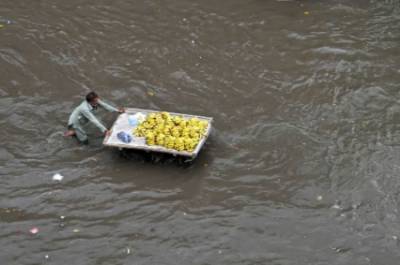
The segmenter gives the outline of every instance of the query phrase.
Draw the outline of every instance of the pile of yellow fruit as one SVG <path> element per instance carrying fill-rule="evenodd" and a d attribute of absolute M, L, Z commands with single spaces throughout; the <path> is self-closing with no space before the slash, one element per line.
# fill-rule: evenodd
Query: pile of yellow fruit
<path fill-rule="evenodd" d="M 145 137 L 147 145 L 158 145 L 170 149 L 174 149 L 178 151 L 186 151 L 190 152 L 194 151 L 199 142 L 206 132 L 208 125 L 208 121 L 195 118 L 186 119 L 181 116 L 173 116 L 166 112 L 161 112 L 157 113 L 151 113 L 147 115 L 145 120 L 142 122 L 134 129 L 133 134 L 138 137 Z"/>

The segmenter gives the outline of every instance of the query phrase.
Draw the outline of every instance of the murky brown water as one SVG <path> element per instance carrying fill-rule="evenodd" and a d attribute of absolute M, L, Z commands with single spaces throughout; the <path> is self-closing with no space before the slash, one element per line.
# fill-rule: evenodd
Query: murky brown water
<path fill-rule="evenodd" d="M 399 264 L 400 126 L 399 84 L 400 80 L 400 3 L 396 1 L 267 1 L 256 0 L 204 1 L 175 0 L 137 1 L 119 0 L 21 1 L 2 0 L 0 6 L 0 80 L 0 140 L 0 264 L 250 264 L 330 264 Z M 91 145 L 84 147 L 62 137 L 69 114 L 89 89 L 95 89 L 103 98 L 120 106 L 150 108 L 215 117 L 214 132 L 194 164 L 185 168 L 173 162 L 155 163 L 120 156 L 118 151 L 102 147 L 99 133 L 94 128 Z M 51 181 L 55 172 L 65 176 L 61 183 Z M 110 125 L 115 116 L 103 113 L 103 120 Z M 39 227 L 39 234 L 33 235 L 28 232 L 33 227 Z"/>

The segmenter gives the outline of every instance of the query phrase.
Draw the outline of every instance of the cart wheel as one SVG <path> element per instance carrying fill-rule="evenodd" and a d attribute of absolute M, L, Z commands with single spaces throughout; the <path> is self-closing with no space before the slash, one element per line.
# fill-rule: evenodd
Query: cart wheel
<path fill-rule="evenodd" d="M 193 158 L 189 158 L 181 156 L 177 156 L 179 157 L 176 157 L 176 160 L 179 166 L 182 166 L 183 168 L 187 168 L 191 166 L 192 165 L 194 160 Z"/>
<path fill-rule="evenodd" d="M 158 158 L 156 154 L 152 153 L 150 153 L 150 159 L 152 163 L 158 163 L 160 159 Z"/>
<path fill-rule="evenodd" d="M 190 157 L 192 158 L 186 158 L 184 161 L 185 164 L 193 164 L 194 160 L 194 158 Z"/>
<path fill-rule="evenodd" d="M 155 164 L 160 164 L 164 163 L 165 159 L 165 156 L 161 153 L 152 152 L 148 154 L 150 155 L 150 161 Z"/>
<path fill-rule="evenodd" d="M 126 149 L 120 148 L 119 149 L 119 155 L 124 158 L 127 159 L 129 158 L 129 156 Z"/>

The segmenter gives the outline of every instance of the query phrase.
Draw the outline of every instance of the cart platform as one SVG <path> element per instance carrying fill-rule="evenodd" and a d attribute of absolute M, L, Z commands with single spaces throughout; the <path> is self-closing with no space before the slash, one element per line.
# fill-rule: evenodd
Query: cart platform
<path fill-rule="evenodd" d="M 178 155 L 181 156 L 189 157 L 193 159 L 197 156 L 211 132 L 213 118 L 209 117 L 177 113 L 169 112 L 173 116 L 179 115 L 186 119 L 195 118 L 208 121 L 208 126 L 204 135 L 201 139 L 196 147 L 193 152 L 183 151 L 178 151 L 173 149 L 169 149 L 162 146 L 154 145 L 147 145 L 144 137 L 137 137 L 132 135 L 132 131 L 136 128 L 137 125 L 131 125 L 128 120 L 129 115 L 134 115 L 140 113 L 147 115 L 150 113 L 156 113 L 161 111 L 155 110 L 144 109 L 134 108 L 126 108 L 124 113 L 120 114 L 116 120 L 111 128 L 111 134 L 105 137 L 103 141 L 104 146 L 121 148 L 126 149 L 131 149 L 142 150 L 150 152 L 156 152 L 167 153 L 176 156 Z M 117 135 L 119 131 L 124 131 L 132 136 L 132 141 L 129 143 L 124 143 L 118 139 Z"/>

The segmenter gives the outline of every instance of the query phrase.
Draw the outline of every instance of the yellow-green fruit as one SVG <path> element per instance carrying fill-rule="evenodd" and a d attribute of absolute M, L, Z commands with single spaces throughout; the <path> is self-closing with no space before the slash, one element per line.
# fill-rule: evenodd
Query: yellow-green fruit
<path fill-rule="evenodd" d="M 165 140 L 165 146 L 168 148 L 173 149 L 175 144 L 175 140 L 176 138 L 172 136 L 167 136 Z"/>
<path fill-rule="evenodd" d="M 173 123 L 174 121 L 175 125 L 179 125 L 181 123 L 182 119 L 182 117 L 178 116 L 174 116 L 173 119 Z"/>
<path fill-rule="evenodd" d="M 183 151 L 184 149 L 184 142 L 183 138 L 180 137 L 176 139 L 175 142 L 174 148 L 179 151 Z"/>
<path fill-rule="evenodd" d="M 200 127 L 196 126 L 192 126 L 191 129 L 191 130 L 196 132 L 200 132 L 201 128 L 200 130 Z"/>
<path fill-rule="evenodd" d="M 190 131 L 190 137 L 194 139 L 199 139 L 199 133 L 197 132 L 198 131 L 192 128 Z"/>
<path fill-rule="evenodd" d="M 192 119 L 189 119 L 188 123 L 193 126 L 197 126 L 199 122 L 199 119 L 195 118 L 190 118 Z"/>
<path fill-rule="evenodd" d="M 186 127 L 188 124 L 186 120 L 182 119 L 179 123 L 179 127 L 182 129 Z"/>
<path fill-rule="evenodd" d="M 145 136 L 147 137 L 145 138 L 154 138 L 154 136 L 155 136 L 153 132 L 147 132 Z"/>
<path fill-rule="evenodd" d="M 163 124 L 159 124 L 155 126 L 154 130 L 157 134 L 162 133 L 163 133 L 164 129 L 164 125 Z"/>
<path fill-rule="evenodd" d="M 149 113 L 146 117 L 147 122 L 149 120 L 155 119 L 155 113 Z"/>
<path fill-rule="evenodd" d="M 183 129 L 181 134 L 183 138 L 184 136 L 185 138 L 190 136 L 190 129 L 186 127 L 186 128 Z"/>
<path fill-rule="evenodd" d="M 185 150 L 190 151 L 192 149 L 193 141 L 191 138 L 186 137 L 185 139 L 184 137 L 184 144 Z"/>
<path fill-rule="evenodd" d="M 154 145 L 155 143 L 155 138 L 153 133 L 151 132 L 147 132 L 145 136 L 146 138 L 146 143 L 150 145 Z"/>
<path fill-rule="evenodd" d="M 156 125 L 156 123 L 152 120 L 148 121 L 146 121 L 147 125 L 147 128 L 150 129 L 154 128 Z"/>
<path fill-rule="evenodd" d="M 161 115 L 164 120 L 170 119 L 171 116 L 170 115 L 168 112 L 161 112 Z"/>
<path fill-rule="evenodd" d="M 173 125 L 174 124 L 171 117 L 168 117 L 164 119 L 165 123 L 168 124 L 172 124 Z"/>
<path fill-rule="evenodd" d="M 193 152 L 195 149 L 196 148 L 192 145 L 187 145 L 189 146 L 185 146 L 185 150 L 189 152 Z"/>
<path fill-rule="evenodd" d="M 194 141 L 188 148 L 189 151 L 194 151 L 197 145 L 196 141 L 195 143 Z"/>
<path fill-rule="evenodd" d="M 170 135 L 170 128 L 168 127 L 164 127 L 163 132 L 163 134 L 168 135 Z"/>
<path fill-rule="evenodd" d="M 155 120 L 158 121 L 163 120 L 161 113 L 156 113 L 155 116 Z"/>
<path fill-rule="evenodd" d="M 156 142 L 157 144 L 162 146 L 163 144 L 164 146 L 165 136 L 164 134 L 158 134 L 156 138 Z"/>
<path fill-rule="evenodd" d="M 180 137 L 181 136 L 180 129 L 177 127 L 173 127 L 175 128 L 172 128 L 171 132 L 172 136 L 176 137 Z"/>
<path fill-rule="evenodd" d="M 145 121 L 139 124 L 139 125 L 134 132 L 135 135 L 145 137 L 147 145 L 153 145 L 155 144 L 179 151 L 183 151 L 184 150 L 192 152 L 196 147 L 208 127 L 208 121 L 195 118 L 187 119 L 179 115 L 173 116 L 167 112 L 148 113 Z"/>
<path fill-rule="evenodd" d="M 165 123 L 165 127 L 170 127 L 171 128 L 175 126 L 175 125 L 172 120 L 166 120 Z"/>
<path fill-rule="evenodd" d="M 196 148 L 199 142 L 199 140 L 192 139 L 191 143 L 188 145 L 188 149 L 192 151 Z"/>
<path fill-rule="evenodd" d="M 199 127 L 202 127 L 200 128 L 206 129 L 208 126 L 208 121 L 204 120 L 201 120 L 199 123 Z"/>
<path fill-rule="evenodd" d="M 135 129 L 134 130 L 134 134 L 139 137 L 144 137 L 146 132 L 146 129 L 144 127 L 140 126 L 139 126 Z"/>
<path fill-rule="evenodd" d="M 161 118 L 163 117 L 157 117 L 155 121 L 156 124 L 163 124 L 166 122 Z"/>

